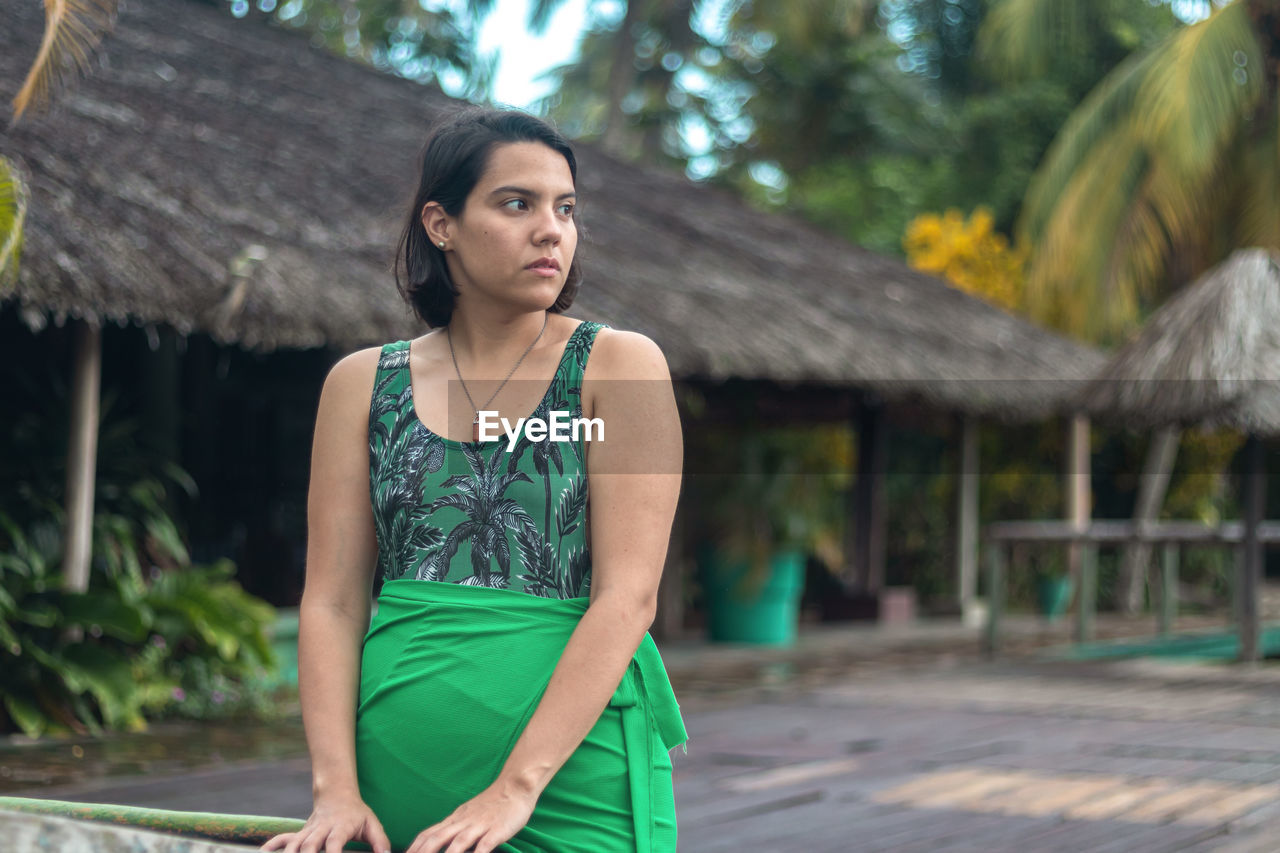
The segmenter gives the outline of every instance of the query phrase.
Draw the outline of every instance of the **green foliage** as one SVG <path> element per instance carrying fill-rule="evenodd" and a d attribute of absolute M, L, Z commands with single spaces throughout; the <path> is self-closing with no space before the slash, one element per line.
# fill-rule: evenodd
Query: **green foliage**
<path fill-rule="evenodd" d="M 22 244 L 23 228 L 27 206 L 28 193 L 21 174 L 13 161 L 0 156 L 0 294 L 4 293 L 16 279 Z"/>
<path fill-rule="evenodd" d="M 1137 37 L 1128 57 L 1094 88 L 1064 124 L 1033 179 L 1019 224 L 1019 235 L 1033 246 L 1028 292 L 1032 314 L 1040 322 L 1101 343 L 1120 343 L 1167 294 L 1240 247 L 1280 247 L 1280 194 L 1277 190 L 1276 78 L 1265 57 L 1275 54 L 1277 36 L 1250 13 L 1251 2 L 1236 0 L 1194 25 L 1172 30 L 1154 44 Z M 1044 0 L 1007 0 L 993 15 L 983 36 L 1007 73 L 1035 73 L 1073 57 L 1074 31 L 1095 32 L 1116 18 L 1109 3 L 1098 0 L 1071 5 Z"/>
<path fill-rule="evenodd" d="M 105 729 L 142 730 L 148 717 L 171 711 L 198 713 L 210 690 L 211 673 L 229 697 L 237 698 L 232 684 L 260 685 L 276 663 L 266 632 L 274 617 L 274 608 L 244 592 L 232 578 L 233 566 L 225 560 L 208 567 L 189 565 L 143 577 L 136 550 L 126 536 L 137 523 L 118 516 L 100 515 L 95 518 L 93 552 L 98 555 L 93 562 L 90 589 L 84 593 L 63 590 L 60 566 L 64 519 L 60 513 L 22 530 L 6 515 L 0 514 L 0 691 L 9 722 L 0 720 L 0 732 L 14 725 L 30 736 L 76 732 L 100 733 Z M 201 698 L 183 705 L 187 692 Z M 231 701 L 219 713 L 235 708 Z"/>
<path fill-rule="evenodd" d="M 1115 8 L 1081 26 L 1082 52 L 1063 62 L 1046 66 L 1039 75 L 996 76 L 973 56 L 974 42 L 991 4 L 974 0 L 887 0 L 878 4 L 824 0 L 798 4 L 733 4 L 718 64 L 707 71 L 724 114 L 715 126 L 751 128 L 746 136 L 715 135 L 716 181 L 731 186 L 766 209 L 790 210 L 853 242 L 885 253 L 900 254 L 900 238 L 911 219 L 930 210 L 989 208 L 998 231 L 1012 232 L 1030 178 L 1056 133 L 1083 95 L 1135 46 L 1147 45 L 1176 24 L 1166 8 L 1134 10 Z"/>
<path fill-rule="evenodd" d="M 621 14 L 608 14 L 618 8 L 612 4 L 588 3 L 588 21 L 576 59 L 543 75 L 555 83 L 554 90 L 535 107 L 573 138 L 601 142 L 616 155 L 635 161 L 682 167 L 689 154 L 681 140 L 684 122 L 692 115 L 705 115 L 709 105 L 684 83 L 690 74 L 699 75 L 720 60 L 717 53 L 691 25 L 696 6 L 682 0 L 629 0 Z M 544 28 L 551 11 L 562 3 L 539 0 L 531 9 L 531 29 Z"/>
<path fill-rule="evenodd" d="M 1152 45 L 1175 29 L 1178 24 L 1167 3 L 1124 0 L 1075 0 L 1066 4 L 1057 0 L 998 0 L 984 19 L 977 34 L 975 50 L 977 62 L 998 79 L 1056 79 L 1068 85 L 1076 102 L 1090 91 L 1102 77 L 1130 54 Z"/>
<path fill-rule="evenodd" d="M 795 548 L 816 556 L 834 571 L 843 564 L 842 541 L 851 476 L 852 436 L 847 426 L 837 425 L 779 427 L 699 427 L 687 452 L 704 473 L 689 478 L 687 505 L 695 516 L 695 529 L 731 559 L 748 559 L 756 576 L 766 569 L 769 558 L 778 551 Z"/>
<path fill-rule="evenodd" d="M 31 736 L 145 728 L 147 718 L 171 713 L 190 716 L 264 711 L 267 679 L 276 664 L 267 635 L 275 608 L 245 592 L 233 578 L 234 566 L 226 560 L 207 566 L 192 565 L 167 497 L 172 486 L 196 492 L 188 474 L 141 448 L 138 422 L 118 416 L 118 396 L 109 391 L 103 397 L 88 591 L 65 591 L 61 567 L 66 520 L 63 510 L 65 427 L 68 417 L 65 389 L 53 379 L 31 389 L 30 400 L 15 400 L 17 415 L 7 422 L 7 450 L 0 463 L 0 569 L 0 732 L 16 728 Z M 139 471 L 162 471 L 167 477 L 139 475 Z"/>
<path fill-rule="evenodd" d="M 435 83 L 451 96 L 477 101 L 491 88 L 495 57 L 486 58 L 477 51 L 480 18 L 464 9 L 444 3 L 408 2 L 401 0 L 282 0 L 271 5 L 268 12 L 261 11 L 262 5 L 244 0 L 203 0 L 230 10 L 236 17 L 249 17 L 262 23 L 296 29 L 309 34 L 312 45 L 337 55 L 424 83 Z"/>

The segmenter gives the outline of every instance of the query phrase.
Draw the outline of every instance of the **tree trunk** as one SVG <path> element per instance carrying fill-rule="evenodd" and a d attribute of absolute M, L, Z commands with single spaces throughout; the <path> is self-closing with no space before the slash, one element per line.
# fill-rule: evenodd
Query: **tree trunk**
<path fill-rule="evenodd" d="M 1145 461 L 1133 517 L 1134 524 L 1139 525 L 1156 519 L 1165 497 L 1180 438 L 1180 429 L 1168 427 L 1154 433 Z M 1149 572 L 1152 549 L 1149 543 L 1139 542 L 1126 545 L 1120 578 L 1120 588 L 1123 592 L 1122 609 L 1127 615 L 1141 611 L 1145 585 Z"/>
<path fill-rule="evenodd" d="M 977 590 L 979 515 L 979 423 L 975 416 L 968 414 L 959 414 L 956 419 L 959 427 L 960 449 L 957 496 L 956 556 L 955 562 L 958 601 L 962 617 L 973 608 Z"/>
<path fill-rule="evenodd" d="M 1075 413 L 1067 417 L 1066 426 L 1065 483 L 1066 519 L 1077 529 L 1088 528 L 1092 513 L 1091 443 L 1091 421 L 1086 415 Z M 1068 574 L 1075 580 L 1078 591 L 1081 587 L 1080 582 L 1083 578 L 1084 548 L 1080 542 L 1070 542 L 1066 550 Z"/>
<path fill-rule="evenodd" d="M 622 110 L 621 103 L 628 93 L 635 79 L 635 45 L 634 28 L 641 19 L 643 3 L 639 0 L 628 0 L 625 16 L 613 43 L 613 58 L 608 81 L 609 100 L 606 126 L 601 141 L 602 147 L 616 156 L 625 156 L 627 137 L 626 118 Z"/>
<path fill-rule="evenodd" d="M 101 328 L 92 323 L 77 319 L 74 323 L 74 343 L 70 435 L 67 460 L 65 502 L 66 524 L 62 587 L 68 591 L 85 592 L 88 588 L 91 548 L 98 435 L 101 355 Z"/>

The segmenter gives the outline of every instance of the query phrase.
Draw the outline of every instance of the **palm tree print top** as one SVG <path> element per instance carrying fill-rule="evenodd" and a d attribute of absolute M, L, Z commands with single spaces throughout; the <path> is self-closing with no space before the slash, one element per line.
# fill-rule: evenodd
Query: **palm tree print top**
<path fill-rule="evenodd" d="M 522 434 L 509 453 L 506 437 L 490 442 L 457 442 L 434 433 L 422 423 L 414 406 L 409 366 L 409 341 L 396 341 L 382 347 L 372 396 L 369 427 L 370 485 L 378 548 L 378 582 L 404 578 L 494 587 L 557 599 L 589 596 L 591 568 L 588 536 L 585 440 L 531 442 Z M 531 416 L 549 420 L 551 411 L 565 411 L 582 418 L 581 381 L 596 332 L 606 324 L 583 321 L 573 330 L 547 391 Z"/>

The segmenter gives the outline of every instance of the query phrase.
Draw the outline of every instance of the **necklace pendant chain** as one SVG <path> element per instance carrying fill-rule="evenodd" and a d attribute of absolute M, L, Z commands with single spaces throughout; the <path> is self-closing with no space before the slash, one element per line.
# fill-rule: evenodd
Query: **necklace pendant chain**
<path fill-rule="evenodd" d="M 480 435 L 479 412 L 481 408 L 487 408 L 542 336 L 545 331 L 548 315 L 544 310 L 544 319 L 542 327 L 535 338 L 521 355 L 503 380 L 482 407 L 476 406 L 463 379 L 452 343 L 451 332 L 451 325 L 445 327 L 451 356 L 459 381 L 474 412 L 472 438 L 472 443 L 480 443 Z"/>

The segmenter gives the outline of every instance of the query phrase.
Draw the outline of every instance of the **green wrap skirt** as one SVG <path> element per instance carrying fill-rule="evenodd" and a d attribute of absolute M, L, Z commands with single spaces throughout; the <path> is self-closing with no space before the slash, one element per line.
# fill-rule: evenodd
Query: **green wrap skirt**
<path fill-rule="evenodd" d="M 361 795 L 380 820 L 395 850 L 406 849 L 423 829 L 440 821 L 494 781 L 537 706 L 565 646 L 588 605 L 588 598 L 548 599 L 510 590 L 410 579 L 386 581 L 378 597 L 378 608 L 364 641 L 355 734 L 358 779 Z M 667 853 L 677 848 L 670 750 L 688 739 L 679 709 L 656 645 L 647 632 L 611 698 L 592 729 L 543 791 L 525 828 L 496 849 L 508 853 Z"/>

